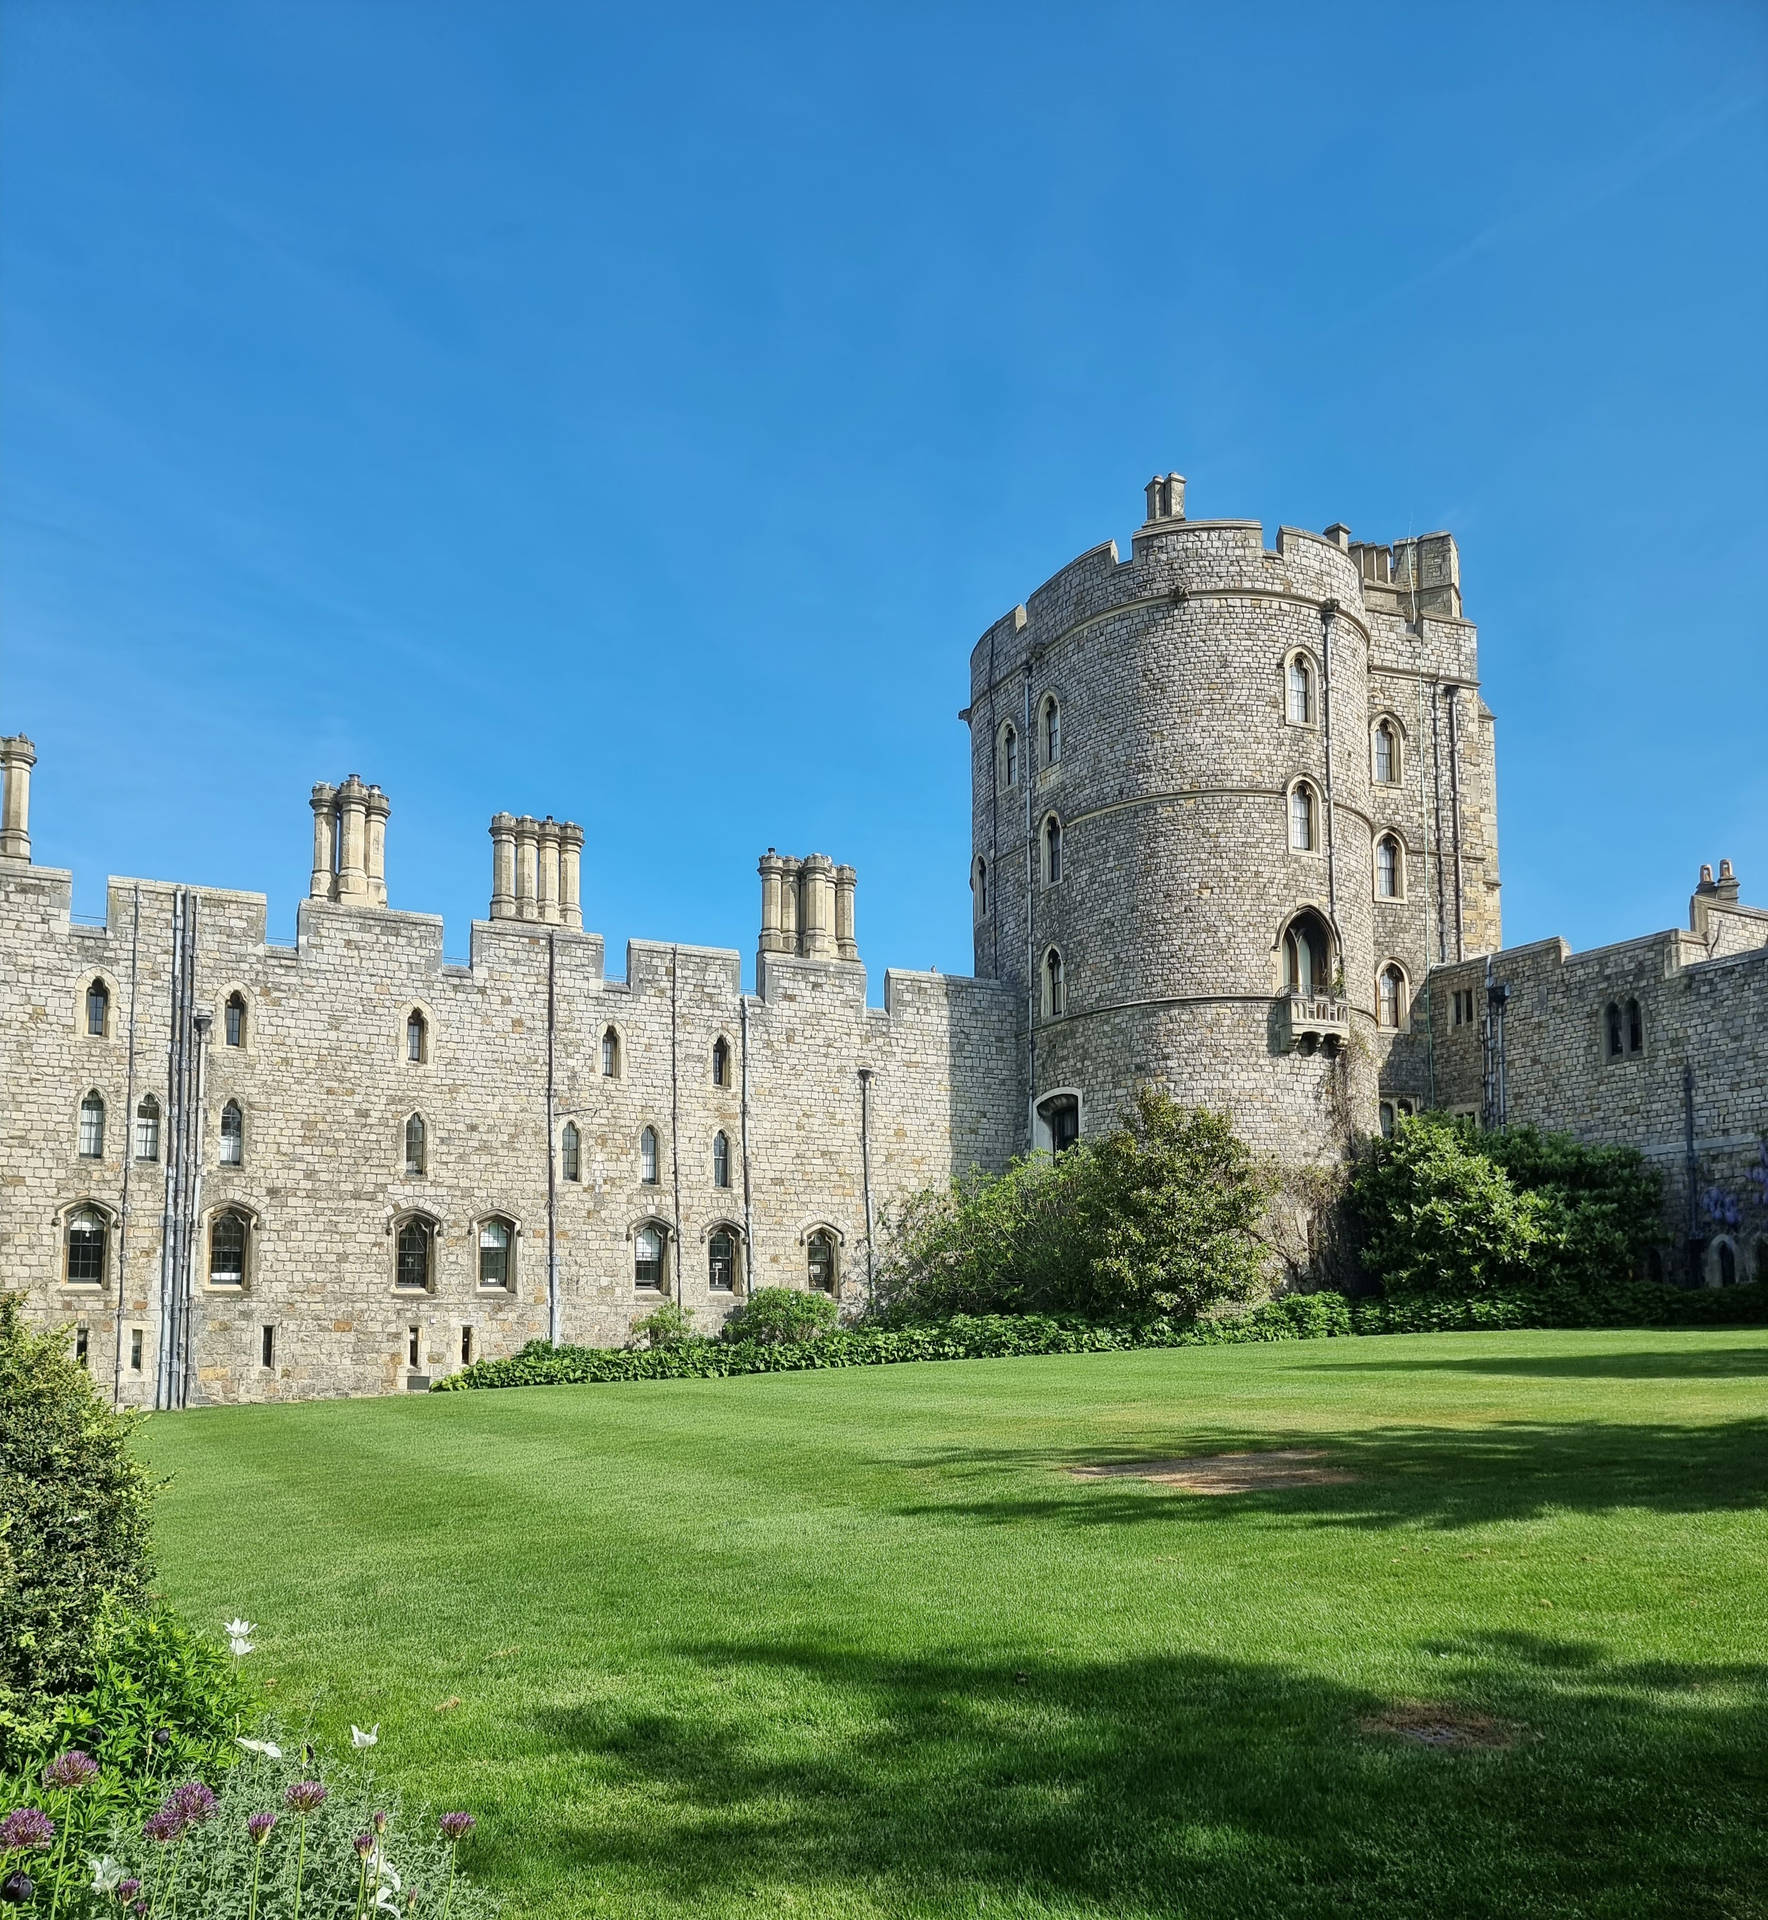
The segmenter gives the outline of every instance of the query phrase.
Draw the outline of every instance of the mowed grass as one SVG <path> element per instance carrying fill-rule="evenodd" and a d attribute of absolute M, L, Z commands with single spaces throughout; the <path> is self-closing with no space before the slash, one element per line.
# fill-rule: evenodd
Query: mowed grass
<path fill-rule="evenodd" d="M 650 1915 L 1746 1916 L 1768 1907 L 1768 1335 L 1658 1332 L 1439 1336 L 944 1364 L 714 1381 L 530 1390 L 189 1413 L 150 1421 L 141 1447 L 170 1480 L 157 1525 L 164 1590 L 205 1623 L 243 1612 L 262 1625 L 253 1665 L 284 1713 L 348 1744 L 348 1722 L 381 1724 L 377 1761 L 412 1795 L 479 1813 L 472 1863 L 522 1913 Z M 1069 1465 L 1296 1445 L 1320 1447 L 1351 1482 L 1205 1498 L 1130 1479 L 1075 1480 Z M 1461 1751 L 1366 1730 L 1387 1709 L 1487 1717 L 1511 1744 Z"/>

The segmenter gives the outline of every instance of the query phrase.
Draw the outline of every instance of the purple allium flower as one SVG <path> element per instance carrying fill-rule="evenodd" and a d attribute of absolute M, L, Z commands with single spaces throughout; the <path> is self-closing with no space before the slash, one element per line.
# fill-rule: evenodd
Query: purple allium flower
<path fill-rule="evenodd" d="M 88 1754 L 76 1748 L 61 1755 L 44 1771 L 43 1780 L 45 1785 L 68 1789 L 84 1786 L 96 1777 L 100 1771 L 99 1764 Z"/>
<path fill-rule="evenodd" d="M 54 1823 L 36 1807 L 22 1807 L 9 1814 L 0 1824 L 0 1852 L 47 1847 L 54 1838 L 56 1830 Z"/>
<path fill-rule="evenodd" d="M 372 1824 L 376 1835 L 383 1835 L 387 1828 L 389 1816 L 385 1811 L 376 1811 L 372 1817 Z"/>
<path fill-rule="evenodd" d="M 140 1893 L 142 1882 L 136 1877 L 127 1877 L 120 1881 L 115 1891 L 119 1902 L 126 1905 Z"/>
<path fill-rule="evenodd" d="M 201 1781 L 190 1781 L 176 1788 L 166 1799 L 163 1810 L 173 1814 L 186 1826 L 199 1824 L 213 1815 L 217 1802 L 212 1791 Z"/>
<path fill-rule="evenodd" d="M 364 1832 L 356 1835 L 353 1843 L 355 1852 L 360 1860 L 366 1861 L 375 1849 L 375 1836 L 370 1832 Z"/>
<path fill-rule="evenodd" d="M 476 1827 L 476 1817 L 464 1812 L 450 1812 L 442 1815 L 438 1824 L 442 1835 L 455 1845 Z"/>
<path fill-rule="evenodd" d="M 289 1809 L 304 1815 L 317 1810 L 327 1798 L 328 1789 L 319 1781 L 304 1781 L 291 1784 L 285 1791 L 285 1803 Z"/>
<path fill-rule="evenodd" d="M 35 1890 L 33 1881 L 21 1870 L 16 1870 L 5 1877 L 4 1881 L 0 1881 L 0 1900 L 10 1904 L 23 1904 L 31 1900 Z"/>
<path fill-rule="evenodd" d="M 187 1825 L 165 1806 L 144 1822 L 143 1837 L 158 1844 L 168 1844 L 181 1838 Z"/>
<path fill-rule="evenodd" d="M 130 1910 L 137 1914 L 146 1914 L 149 1910 L 149 1902 L 144 1898 L 137 1898 L 133 1903 Z"/>
<path fill-rule="evenodd" d="M 278 1821 L 278 1817 L 273 1811 L 259 1811 L 249 1816 L 246 1823 L 248 1831 L 256 1844 L 262 1846 Z"/>

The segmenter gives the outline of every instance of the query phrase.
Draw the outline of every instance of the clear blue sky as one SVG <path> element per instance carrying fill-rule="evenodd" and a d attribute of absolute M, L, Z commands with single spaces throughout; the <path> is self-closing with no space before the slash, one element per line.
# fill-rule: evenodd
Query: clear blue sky
<path fill-rule="evenodd" d="M 1452 528 L 1499 731 L 1506 938 L 1598 943 L 1679 921 L 1699 861 L 1734 858 L 1748 898 L 1768 902 L 1768 480 L 1768 12 L 1757 4 L 1423 7 L 1096 5 L 595 8 L 579 4 L 117 4 L 0 0 L 0 728 L 36 739 L 35 855 L 77 871 L 76 906 L 98 909 L 107 871 L 265 890 L 284 939 L 310 862 L 309 784 L 356 770 L 389 790 L 392 902 L 446 914 L 451 953 L 486 906 L 494 809 L 572 816 L 585 825 L 584 910 L 619 972 L 628 935 L 754 948 L 760 850 L 823 851 L 859 867 L 860 940 L 878 988 L 884 963 L 968 971 L 966 653 L 981 629 L 1077 552 L 1137 524 L 1150 471 L 1184 470 L 1193 511 L 1389 537 Z"/>

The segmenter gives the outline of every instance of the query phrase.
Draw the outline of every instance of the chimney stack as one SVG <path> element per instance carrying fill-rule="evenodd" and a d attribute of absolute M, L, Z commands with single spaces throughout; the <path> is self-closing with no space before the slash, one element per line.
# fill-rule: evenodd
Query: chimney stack
<path fill-rule="evenodd" d="M 1162 477 L 1157 475 L 1148 482 L 1146 488 L 1148 524 L 1168 520 L 1182 520 L 1184 516 L 1185 492 L 1185 477 L 1175 472 Z"/>
<path fill-rule="evenodd" d="M 0 857 L 29 864 L 31 857 L 29 826 L 29 778 L 36 759 L 32 742 L 22 732 L 19 736 L 0 737 L 0 767 L 3 771 L 3 793 L 0 797 Z"/>

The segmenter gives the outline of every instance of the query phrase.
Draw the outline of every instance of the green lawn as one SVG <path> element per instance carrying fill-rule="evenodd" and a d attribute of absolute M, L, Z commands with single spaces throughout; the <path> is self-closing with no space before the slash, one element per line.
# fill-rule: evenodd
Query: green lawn
<path fill-rule="evenodd" d="M 144 1453 L 173 1479 L 158 1518 L 163 1587 L 199 1621 L 243 1612 L 263 1625 L 254 1665 L 285 1710 L 347 1740 L 349 1721 L 381 1723 L 380 1760 L 419 1798 L 478 1811 L 477 1868 L 521 1912 L 624 1915 L 1464 1915 L 1743 1916 L 1768 1909 L 1768 1334 L 1754 1332 L 1447 1335 L 945 1364 L 706 1381 L 464 1394 L 160 1416 L 143 1433 Z M 1069 1464 L 1303 1444 L 1322 1447 L 1351 1483 L 1203 1498 L 1130 1479 L 1075 1480 Z M 1364 1730 L 1383 1711 L 1416 1705 L 1490 1718 L 1510 1745 L 1458 1751 Z"/>

